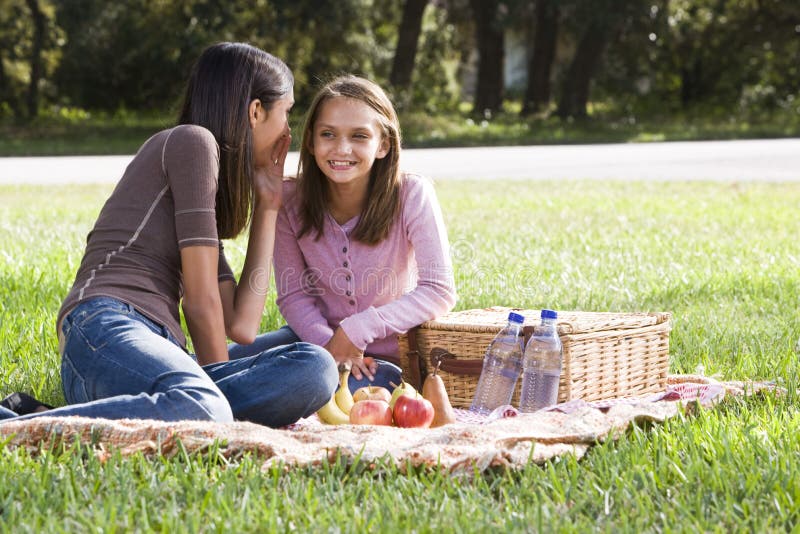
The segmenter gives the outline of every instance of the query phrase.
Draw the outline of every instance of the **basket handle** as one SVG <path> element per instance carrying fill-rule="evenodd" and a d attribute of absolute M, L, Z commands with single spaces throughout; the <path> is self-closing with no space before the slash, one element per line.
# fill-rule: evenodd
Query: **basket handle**
<path fill-rule="evenodd" d="M 452 374 L 474 376 L 480 376 L 483 365 L 483 359 L 460 359 L 454 354 L 441 347 L 435 347 L 431 349 L 430 358 L 431 365 L 435 368 L 438 364 L 441 370 Z M 534 333 L 534 326 L 525 326 L 523 329 L 523 347 L 526 346 L 529 339 Z"/>
<path fill-rule="evenodd" d="M 409 350 L 406 354 L 408 362 L 406 369 L 409 375 L 403 379 L 419 391 L 423 384 L 423 376 L 426 372 L 425 363 L 418 349 L 417 336 L 417 327 L 413 327 L 407 331 L 407 337 Z"/>
<path fill-rule="evenodd" d="M 531 336 L 534 334 L 535 326 L 531 325 L 528 325 L 523 327 L 523 349 L 526 347 Z"/>
<path fill-rule="evenodd" d="M 483 363 L 482 359 L 470 360 L 460 360 L 457 356 L 442 348 L 438 347 L 433 347 L 430 353 L 430 361 L 434 368 L 438 365 L 440 370 L 448 373 L 462 375 L 475 376 L 479 376 L 481 372 Z"/>

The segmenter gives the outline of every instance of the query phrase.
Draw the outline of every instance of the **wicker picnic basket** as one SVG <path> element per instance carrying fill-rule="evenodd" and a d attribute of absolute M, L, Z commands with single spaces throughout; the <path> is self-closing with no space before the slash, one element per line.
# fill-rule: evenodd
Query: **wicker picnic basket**
<path fill-rule="evenodd" d="M 579 398 L 588 401 L 640 395 L 660 391 L 665 388 L 669 367 L 669 338 L 671 314 L 665 313 L 559 312 L 557 326 L 563 346 L 563 361 L 558 398 L 559 403 Z M 510 310 L 524 315 L 526 341 L 539 321 L 540 311 L 498 307 L 449 313 L 422 324 L 399 337 L 400 362 L 405 380 L 417 387 L 439 361 L 439 374 L 442 378 L 453 407 L 468 408 L 473 399 L 487 346 L 505 324 Z M 517 382 L 512 404 L 518 405 L 521 380 Z"/>

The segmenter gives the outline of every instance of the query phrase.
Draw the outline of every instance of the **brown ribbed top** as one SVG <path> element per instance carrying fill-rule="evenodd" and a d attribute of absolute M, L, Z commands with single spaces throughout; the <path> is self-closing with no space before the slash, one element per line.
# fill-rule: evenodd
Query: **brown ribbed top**
<path fill-rule="evenodd" d="M 58 323 L 81 301 L 97 296 L 110 296 L 129 303 L 146 316 L 167 327 L 185 348 L 186 340 L 180 325 L 179 302 L 183 294 L 180 249 L 191 245 L 220 246 L 218 279 L 234 279 L 217 236 L 215 206 L 219 167 L 219 148 L 211 132 L 199 126 L 183 125 L 157 133 L 145 142 L 127 168 L 99 215 L 94 227 L 87 236 L 86 249 L 73 286 L 59 310 Z"/>

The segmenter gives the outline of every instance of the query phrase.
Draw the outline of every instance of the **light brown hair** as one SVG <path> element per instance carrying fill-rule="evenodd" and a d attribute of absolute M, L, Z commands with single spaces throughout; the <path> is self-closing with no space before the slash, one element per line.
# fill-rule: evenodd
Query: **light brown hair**
<path fill-rule="evenodd" d="M 401 178 L 399 164 L 401 137 L 399 122 L 395 109 L 385 92 L 376 84 L 361 77 L 346 75 L 330 81 L 317 93 L 308 111 L 303 131 L 300 152 L 300 165 L 297 190 L 300 196 L 300 211 L 302 222 L 300 237 L 311 231 L 316 231 L 316 239 L 322 237 L 325 215 L 329 210 L 329 192 L 327 179 L 317 164 L 312 151 L 314 126 L 323 103 L 333 98 L 349 98 L 365 103 L 378 114 L 382 137 L 388 144 L 389 149 L 385 157 L 375 160 L 371 169 L 367 193 L 367 201 L 358 223 L 353 231 L 352 238 L 365 244 L 374 245 L 387 237 L 391 227 L 400 210 L 400 196 Z"/>

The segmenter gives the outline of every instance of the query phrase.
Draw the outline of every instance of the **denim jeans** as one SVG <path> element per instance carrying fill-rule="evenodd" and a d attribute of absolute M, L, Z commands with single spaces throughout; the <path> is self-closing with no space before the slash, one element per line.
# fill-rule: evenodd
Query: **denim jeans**
<path fill-rule="evenodd" d="M 242 345 L 232 344 L 228 346 L 230 359 L 244 357 L 280 345 L 300 342 L 299 338 L 289 326 L 284 326 L 278 330 L 260 335 L 249 345 Z M 348 388 L 353 392 L 359 388 L 370 385 L 384 387 L 390 391 L 394 389 L 391 383 L 399 385 L 402 380 L 401 376 L 402 370 L 397 366 L 376 356 L 375 360 L 377 367 L 373 382 L 364 376 L 359 380 L 350 374 L 348 381 Z"/>
<path fill-rule="evenodd" d="M 61 370 L 62 385 L 68 406 L 16 418 L 72 415 L 113 419 L 204 420 L 223 422 L 245 420 L 273 427 L 284 426 L 314 413 L 329 400 L 338 383 L 336 364 L 328 352 L 320 347 L 305 343 L 283 344 L 239 355 L 237 359 L 200 366 L 193 356 L 184 351 L 166 328 L 154 322 L 124 302 L 108 297 L 97 297 L 79 304 L 63 321 L 64 345 Z M 9 414 L 0 413 L 0 420 Z"/>

